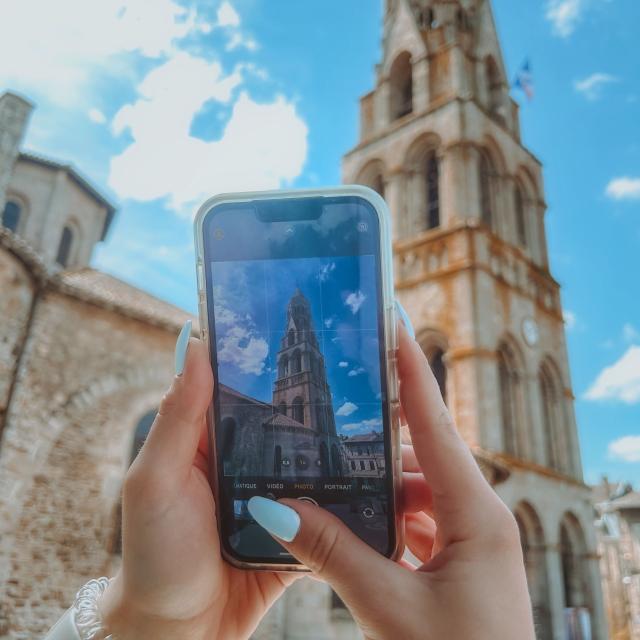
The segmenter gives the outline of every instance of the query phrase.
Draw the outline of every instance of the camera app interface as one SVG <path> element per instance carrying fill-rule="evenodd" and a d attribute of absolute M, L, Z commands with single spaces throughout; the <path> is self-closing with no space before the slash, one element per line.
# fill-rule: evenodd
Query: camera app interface
<path fill-rule="evenodd" d="M 379 268 L 375 253 L 359 253 L 377 243 L 376 226 L 363 220 L 363 215 L 346 215 L 353 242 L 331 243 L 330 218 L 299 225 L 271 224 L 267 233 L 276 241 L 282 233 L 281 250 L 268 251 L 278 257 L 210 261 L 217 368 L 216 435 L 219 480 L 225 505 L 226 541 L 237 557 L 252 559 L 261 558 L 287 562 L 292 557 L 251 518 L 246 506 L 250 496 L 291 497 L 312 501 L 330 510 L 373 547 L 386 553 L 388 545 L 387 465 L 381 373 L 382 337 L 380 333 Z M 296 253 L 356 251 L 353 255 L 335 255 L 286 257 L 286 244 L 297 241 Z"/>

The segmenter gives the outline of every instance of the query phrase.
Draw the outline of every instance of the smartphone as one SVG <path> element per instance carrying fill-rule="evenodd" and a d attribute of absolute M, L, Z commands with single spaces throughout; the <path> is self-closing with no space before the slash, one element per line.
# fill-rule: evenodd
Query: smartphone
<path fill-rule="evenodd" d="M 332 512 L 373 548 L 392 559 L 403 553 L 403 522 L 398 510 L 401 473 L 400 460 L 398 386 L 396 375 L 396 333 L 389 214 L 385 203 L 377 193 L 360 185 L 318 190 L 227 194 L 211 198 L 201 206 L 195 220 L 196 259 L 201 337 L 207 342 L 216 383 L 208 418 L 211 480 L 215 495 L 222 554 L 230 563 L 241 568 L 304 571 L 304 567 L 250 517 L 246 502 L 255 494 L 278 500 L 284 497 L 310 501 Z"/>

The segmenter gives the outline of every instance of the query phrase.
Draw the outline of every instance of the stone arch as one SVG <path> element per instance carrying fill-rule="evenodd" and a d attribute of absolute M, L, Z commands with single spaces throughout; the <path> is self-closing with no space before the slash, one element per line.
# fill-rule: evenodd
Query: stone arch
<path fill-rule="evenodd" d="M 389 92 L 390 116 L 391 121 L 395 120 L 407 115 L 413 111 L 413 82 L 412 55 L 407 51 L 401 51 L 394 59 L 389 71 L 389 82 L 390 90 Z"/>
<path fill-rule="evenodd" d="M 429 362 L 446 404 L 449 400 L 450 392 L 450 383 L 447 366 L 448 366 L 447 355 L 449 348 L 448 340 L 445 334 L 435 329 L 428 329 L 418 334 L 418 341 Z"/>
<path fill-rule="evenodd" d="M 527 440 L 527 428 L 528 422 L 525 383 L 525 367 L 522 352 L 516 340 L 510 335 L 506 335 L 501 340 L 496 351 L 497 357 L 497 374 L 499 396 L 500 418 L 503 451 L 508 454 L 520 458 L 527 458 L 529 454 L 529 448 Z"/>
<path fill-rule="evenodd" d="M 560 522 L 559 529 L 559 548 L 561 564 L 562 590 L 565 612 L 566 616 L 577 620 L 586 617 L 590 619 L 593 605 L 588 566 L 589 556 L 583 528 L 574 513 L 567 511 Z"/>
<path fill-rule="evenodd" d="M 534 507 L 528 501 L 521 501 L 514 510 L 514 515 L 519 529 L 527 579 L 536 629 L 536 636 L 540 638 L 548 638 L 551 634 L 551 611 L 548 599 L 548 577 L 546 565 L 546 555 L 547 545 L 541 521 Z"/>
<path fill-rule="evenodd" d="M 545 464 L 558 471 L 569 475 L 573 475 L 573 466 L 570 459 L 571 441 L 565 405 L 564 390 L 561 373 L 555 362 L 550 356 L 546 356 L 541 362 L 538 372 L 538 379 L 540 402 L 543 447 Z"/>
<path fill-rule="evenodd" d="M 385 197 L 385 184 L 387 172 L 384 162 L 380 159 L 372 159 L 363 166 L 358 173 L 355 182 L 369 187 L 376 191 L 381 197 Z"/>
<path fill-rule="evenodd" d="M 408 204 L 408 212 L 412 212 L 415 218 L 409 221 L 409 234 L 418 233 L 427 230 L 438 228 L 441 224 L 442 199 L 441 178 L 441 139 L 436 134 L 427 133 L 414 140 L 406 152 L 404 164 L 406 172 L 406 185 Z"/>

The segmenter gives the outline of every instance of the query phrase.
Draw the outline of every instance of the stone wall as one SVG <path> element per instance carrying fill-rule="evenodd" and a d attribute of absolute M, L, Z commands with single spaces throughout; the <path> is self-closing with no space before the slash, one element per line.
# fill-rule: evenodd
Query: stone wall
<path fill-rule="evenodd" d="M 23 639 L 41 636 L 70 604 L 78 587 L 91 577 L 113 574 L 120 559 L 113 554 L 120 489 L 129 462 L 133 433 L 139 418 L 157 406 L 173 375 L 173 354 L 176 330 L 158 327 L 64 294 L 49 283 L 38 297 L 16 379 L 10 373 L 15 362 L 9 357 L 24 338 L 25 322 L 34 289 L 26 269 L 0 247 L 0 288 L 2 316 L 1 359 L 2 398 L 7 398 L 7 384 L 14 384 L 0 451 L 0 638 Z"/>

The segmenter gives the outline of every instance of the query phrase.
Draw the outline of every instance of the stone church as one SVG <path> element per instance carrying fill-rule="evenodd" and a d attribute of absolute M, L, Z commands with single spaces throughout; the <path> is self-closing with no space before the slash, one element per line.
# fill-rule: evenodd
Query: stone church
<path fill-rule="evenodd" d="M 220 396 L 221 411 L 222 453 L 225 475 L 266 476 L 281 478 L 341 477 L 346 474 L 340 439 L 337 435 L 330 388 L 327 379 L 324 361 L 316 335 L 309 301 L 300 289 L 296 289 L 287 306 L 284 331 L 276 357 L 277 376 L 274 382 L 272 405 L 245 396 L 226 386 L 222 386 Z"/>
<path fill-rule="evenodd" d="M 385 195 L 393 217 L 396 286 L 458 425 L 486 475 L 515 514 L 519 525 L 539 639 L 587 638 L 579 633 L 589 625 L 593 639 L 604 640 L 606 635 L 589 489 L 583 482 L 558 282 L 550 274 L 545 237 L 545 203 L 541 163 L 521 144 L 517 103 L 512 100 L 489 0 L 385 0 L 383 50 L 373 90 L 361 98 L 360 140 L 343 158 L 343 181 L 365 183 Z M 19 151 L 32 105 L 9 92 L 0 97 L 0 321 L 0 638 L 25 639 L 40 636 L 70 603 L 76 589 L 88 578 L 115 572 L 119 562 L 119 493 L 125 471 L 145 435 L 161 395 L 171 379 L 173 344 L 187 313 L 88 266 L 93 247 L 106 237 L 115 209 L 74 167 Z M 304 579 L 286 592 L 254 635 L 257 640 L 332 640 L 361 637 L 343 605 L 324 584 Z"/>

